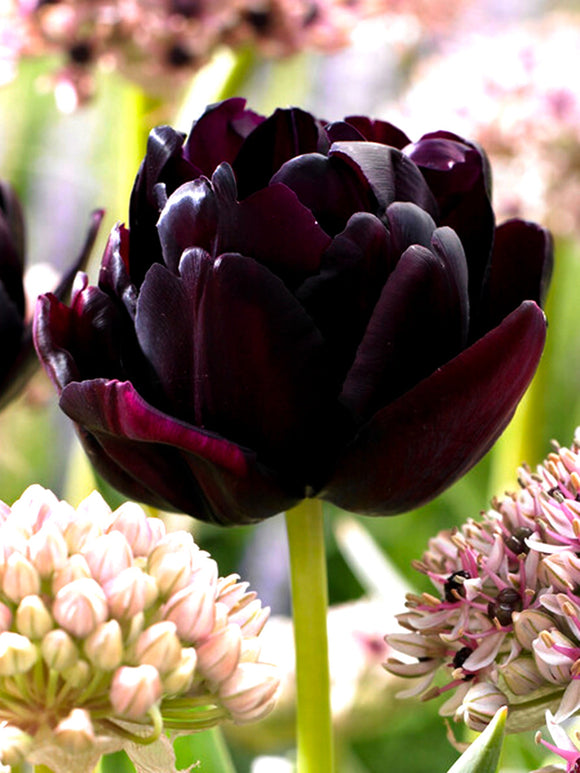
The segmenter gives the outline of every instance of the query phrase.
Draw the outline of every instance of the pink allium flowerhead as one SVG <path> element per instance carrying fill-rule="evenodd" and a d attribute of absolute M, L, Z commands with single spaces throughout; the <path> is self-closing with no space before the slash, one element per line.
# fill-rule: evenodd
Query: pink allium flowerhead
<path fill-rule="evenodd" d="M 501 218 L 518 216 L 525 212 L 527 217 L 540 220 L 556 233 L 569 234 L 580 227 L 580 84 L 578 77 L 580 42 L 580 15 L 555 12 L 490 34 L 474 33 L 462 36 L 454 45 L 443 48 L 436 57 L 425 60 L 415 72 L 411 85 L 400 103 L 401 121 L 420 132 L 427 116 L 431 126 L 435 117 L 451 130 L 480 141 L 489 155 L 494 174 L 494 208 Z M 388 105 L 389 117 L 393 116 L 392 105 Z"/>
<path fill-rule="evenodd" d="M 48 765 L 56 773 L 91 773 L 102 754 L 125 748 L 139 772 L 151 769 L 151 753 L 167 773 L 176 773 L 174 754 L 166 733 L 201 730 L 226 720 L 241 723 L 255 721 L 269 712 L 275 703 L 279 680 L 275 667 L 261 661 L 257 638 L 270 612 L 235 574 L 219 579 L 216 562 L 185 532 L 166 533 L 162 520 L 148 517 L 132 502 L 113 512 L 95 492 L 75 509 L 39 486 L 31 486 L 11 508 L 0 502 L 0 694 L 15 696 L 13 701 L 0 704 L 0 767 L 24 762 Z"/>
<path fill-rule="evenodd" d="M 461 528 L 442 532 L 430 541 L 428 550 L 415 566 L 433 582 L 435 593 L 408 594 L 407 611 L 397 618 L 409 632 L 387 636 L 388 644 L 404 658 L 390 658 L 385 667 L 393 674 L 415 678 L 412 687 L 401 695 L 422 695 L 424 699 L 447 695 L 439 713 L 465 720 L 473 729 L 482 730 L 500 705 L 509 705 L 508 730 L 538 729 L 547 708 L 554 712 L 554 722 L 561 723 L 580 712 L 580 501 L 580 428 L 570 449 L 554 445 L 554 450 L 533 473 L 527 466 L 519 469 L 520 493 L 493 500 L 492 507 L 480 521 L 468 520 Z"/>
<path fill-rule="evenodd" d="M 38 0 L 6 0 L 4 14 L 12 32 L 0 38 L 0 82 L 8 80 L 19 57 L 58 53 L 65 61 L 53 79 L 57 102 L 63 111 L 71 111 L 91 97 L 94 91 L 92 72 L 96 64 L 107 70 L 117 69 L 157 95 L 173 94 L 224 45 L 231 48 L 253 47 L 266 56 L 281 57 L 306 49 L 333 51 L 348 44 L 352 31 L 360 20 L 383 13 L 389 9 L 389 0 L 204 0 L 55 0 L 49 3 Z M 413 0 L 405 5 L 417 6 L 417 0 Z"/>

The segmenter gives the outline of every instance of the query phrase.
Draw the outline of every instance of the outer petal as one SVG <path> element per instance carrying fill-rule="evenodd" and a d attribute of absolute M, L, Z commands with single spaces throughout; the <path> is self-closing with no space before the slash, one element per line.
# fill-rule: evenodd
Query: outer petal
<path fill-rule="evenodd" d="M 232 163 L 245 139 L 265 118 L 245 108 L 246 99 L 235 97 L 210 106 L 194 124 L 184 146 L 184 157 L 195 167 L 208 177 L 212 175 L 217 166 L 224 161 Z"/>
<path fill-rule="evenodd" d="M 11 186 L 0 180 L 0 280 L 6 293 L 14 305 L 19 316 L 23 319 L 25 312 L 25 304 L 23 286 L 24 254 L 25 250 L 24 239 L 24 218 L 20 203 Z"/>
<path fill-rule="evenodd" d="M 537 224 L 517 219 L 503 222 L 496 230 L 489 277 L 482 312 L 482 318 L 478 320 L 479 332 L 483 334 L 496 325 L 525 299 L 534 300 L 540 307 L 544 305 L 553 268 L 553 241 L 549 232 Z"/>
<path fill-rule="evenodd" d="M 381 120 L 373 120 L 365 116 L 349 116 L 344 119 L 346 123 L 354 127 L 363 135 L 366 140 L 379 143 L 401 149 L 410 143 L 410 140 L 405 133 L 391 123 Z"/>
<path fill-rule="evenodd" d="M 226 525 L 248 523 L 268 517 L 295 504 L 302 496 L 285 491 L 267 470 L 259 465 L 254 454 L 214 434 L 205 432 L 164 414 L 145 402 L 129 382 L 98 380 L 70 383 L 62 392 L 60 404 L 62 409 L 80 428 L 81 439 L 95 467 L 108 480 L 126 494 L 157 506 L 184 512 L 201 519 Z"/>
<path fill-rule="evenodd" d="M 380 411 L 366 424 L 343 454 L 331 479 L 318 496 L 348 510 L 365 514 L 388 515 L 407 511 L 431 499 L 466 472 L 487 452 L 506 426 L 534 373 L 540 358 L 545 338 L 545 317 L 534 302 L 525 302 L 496 328 L 390 405 Z"/>

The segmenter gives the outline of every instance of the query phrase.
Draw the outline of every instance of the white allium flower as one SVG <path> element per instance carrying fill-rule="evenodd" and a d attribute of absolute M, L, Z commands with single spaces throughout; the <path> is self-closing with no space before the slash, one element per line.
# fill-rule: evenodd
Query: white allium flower
<path fill-rule="evenodd" d="M 228 719 L 240 724 L 258 719 L 272 710 L 280 682 L 276 668 L 259 660 L 258 637 L 270 613 L 235 575 L 219 579 L 217 565 L 206 552 L 199 549 L 188 532 L 166 533 L 162 520 L 147 517 L 141 508 L 129 502 L 112 512 L 98 493 L 91 494 L 76 510 L 39 486 L 31 486 L 11 508 L 0 502 L 0 692 L 5 697 L 0 704 L 0 768 L 23 763 L 44 764 L 56 773 L 92 773 L 101 755 L 124 748 L 139 771 L 149 770 L 151 761 L 168 773 L 175 771 L 174 752 L 166 734 L 200 731 Z"/>

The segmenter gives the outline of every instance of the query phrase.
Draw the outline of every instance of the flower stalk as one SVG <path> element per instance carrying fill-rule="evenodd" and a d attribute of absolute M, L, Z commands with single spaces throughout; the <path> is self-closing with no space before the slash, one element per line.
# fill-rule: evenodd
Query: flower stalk
<path fill-rule="evenodd" d="M 286 513 L 286 521 L 290 558 L 293 615 L 296 652 L 297 718 L 297 773 L 331 772 L 334 768 L 327 629 L 326 620 L 328 600 L 323 521 L 322 502 L 316 499 L 306 499 Z"/>

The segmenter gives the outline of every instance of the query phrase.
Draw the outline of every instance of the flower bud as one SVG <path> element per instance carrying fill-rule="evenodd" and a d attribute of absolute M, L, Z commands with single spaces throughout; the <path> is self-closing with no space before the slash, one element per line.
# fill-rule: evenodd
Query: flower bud
<path fill-rule="evenodd" d="M 232 675 L 240 660 L 242 635 L 238 625 L 229 625 L 224 628 L 217 630 L 196 647 L 198 659 L 198 668 L 205 678 L 211 682 L 218 684 L 222 682 Z"/>
<path fill-rule="evenodd" d="M 47 524 L 29 538 L 27 549 L 28 556 L 42 578 L 49 578 L 53 572 L 60 569 L 65 565 L 68 554 L 68 550 L 67 545 L 61 532 L 53 525 Z"/>
<path fill-rule="evenodd" d="M 107 671 L 115 669 L 121 664 L 123 656 L 123 641 L 121 628 L 117 620 L 109 620 L 100 624 L 89 636 L 84 643 L 84 650 L 86 655 L 92 664 L 98 669 Z"/>
<path fill-rule="evenodd" d="M 27 637 L 13 632 L 2 632 L 0 635 L 0 676 L 11 676 L 20 673 L 24 673 L 32 667 L 36 661 L 36 648 Z"/>
<path fill-rule="evenodd" d="M 270 612 L 270 607 L 262 607 L 260 599 L 254 599 L 237 610 L 230 612 L 228 619 L 230 623 L 239 625 L 242 630 L 244 636 L 257 636 L 263 629 L 268 619 Z"/>
<path fill-rule="evenodd" d="M 41 645 L 41 653 L 44 660 L 49 668 L 58 672 L 61 672 L 74 666 L 78 659 L 78 651 L 76 646 L 71 637 L 63 629 L 56 629 L 47 633 L 43 639 Z"/>
<path fill-rule="evenodd" d="M 130 547 L 124 536 L 119 531 L 113 531 L 89 541 L 83 550 L 83 554 L 89 566 L 92 575 L 99 583 L 103 584 L 117 576 L 124 570 L 131 566 L 133 559 Z"/>
<path fill-rule="evenodd" d="M 132 550 L 134 556 L 147 556 L 165 534 L 165 527 L 161 519 L 148 517 L 140 506 L 132 502 L 126 502 L 113 512 L 114 519 L 109 529 L 119 531 L 124 535 Z"/>
<path fill-rule="evenodd" d="M 104 590 L 108 601 L 110 613 L 113 617 L 124 620 L 133 617 L 147 608 L 157 599 L 157 588 L 154 579 L 134 565 L 124 570 L 104 584 Z"/>
<path fill-rule="evenodd" d="M 67 684 L 69 686 L 77 689 L 81 689 L 85 687 L 90 683 L 93 673 L 90 665 L 84 660 L 79 659 L 75 664 L 68 668 L 63 670 L 60 675 Z"/>
<path fill-rule="evenodd" d="M 263 663 L 241 663 L 228 679 L 220 685 L 219 692 L 221 703 L 230 713 L 234 722 L 239 723 L 254 721 L 270 711 L 275 700 L 279 684 L 279 678 L 277 670 L 274 666 Z"/>
<path fill-rule="evenodd" d="M 555 644 L 566 650 L 574 650 L 574 646 L 569 639 L 556 629 L 553 628 L 549 631 L 542 631 L 539 636 L 533 643 L 534 658 L 539 671 L 549 683 L 562 684 L 568 682 L 571 678 L 571 668 L 576 658 L 557 650 L 554 646 Z"/>
<path fill-rule="evenodd" d="M 60 626 L 75 636 L 81 638 L 88 636 L 98 625 L 106 620 L 108 615 L 108 608 L 106 598 L 102 589 L 95 580 L 82 578 L 74 581 L 66 585 L 58 591 L 53 606 L 53 616 Z"/>
<path fill-rule="evenodd" d="M 82 513 L 77 510 L 75 516 L 64 529 L 64 538 L 70 554 L 78 554 L 85 546 L 90 544 L 97 538 L 102 535 L 102 530 L 93 516 L 88 512 Z"/>
<path fill-rule="evenodd" d="M 201 641 L 207 637 L 213 629 L 215 623 L 216 605 L 214 599 L 214 594 L 202 585 L 198 586 L 193 584 L 178 591 L 172 595 L 162 609 L 162 617 L 175 623 L 178 635 L 182 641 L 194 643 Z"/>
<path fill-rule="evenodd" d="M 171 695 L 186 692 L 190 687 L 195 674 L 197 662 L 197 655 L 194 648 L 182 648 L 180 662 L 176 668 L 169 672 L 163 675 L 163 686 L 164 692 Z"/>
<path fill-rule="evenodd" d="M 158 673 L 154 665 L 144 664 L 134 667 L 124 666 L 118 669 L 113 678 L 110 693 L 110 701 L 115 713 L 127 719 L 142 719 L 148 711 L 159 699 L 162 693 L 162 684 Z"/>
<path fill-rule="evenodd" d="M 181 645 L 176 633 L 176 625 L 169 621 L 163 621 L 152 625 L 143 631 L 136 643 L 135 652 L 137 661 L 141 664 L 149 664 L 154 666 L 161 675 L 178 667 L 181 659 Z"/>
<path fill-rule="evenodd" d="M 40 578 L 36 569 L 24 555 L 18 552 L 14 552 L 8 558 L 6 562 L 3 583 L 3 593 L 11 600 L 18 603 L 27 595 L 37 595 L 40 590 Z"/>
<path fill-rule="evenodd" d="M 54 573 L 52 580 L 52 591 L 54 595 L 65 585 L 77 579 L 87 578 L 91 578 L 91 573 L 88 565 L 84 557 L 79 554 L 74 554 L 68 558 L 63 567 Z"/>
<path fill-rule="evenodd" d="M 163 538 L 148 557 L 147 566 L 148 573 L 155 578 L 161 596 L 166 597 L 186 587 L 190 581 L 192 570 L 192 564 L 191 553 L 186 550 L 178 550 L 169 538 L 178 533 L 172 533 Z"/>
<path fill-rule="evenodd" d="M 54 626 L 53 619 L 40 597 L 35 595 L 25 596 L 20 603 L 16 612 L 16 627 L 19 633 L 31 639 L 42 639 Z"/>
<path fill-rule="evenodd" d="M 95 735 L 89 712 L 83 709 L 76 708 L 71 711 L 69 715 L 60 721 L 54 730 L 54 735 L 57 741 L 58 745 L 75 754 L 89 751 L 94 746 L 95 740 Z"/>
<path fill-rule="evenodd" d="M 523 648 L 531 651 L 533 643 L 537 638 L 542 630 L 546 630 L 552 628 L 554 624 L 552 618 L 548 615 L 539 611 L 530 609 L 519 612 L 513 612 L 514 632 L 519 643 Z"/>
<path fill-rule="evenodd" d="M 17 727 L 4 723 L 0 727 L 0 760 L 3 765 L 16 768 L 24 762 L 33 745 L 33 740 L 31 736 Z"/>
<path fill-rule="evenodd" d="M 465 697 L 462 704 L 456 712 L 456 719 L 462 718 L 469 727 L 477 732 L 481 732 L 489 723 L 497 711 L 503 706 L 508 706 L 508 699 L 501 691 L 490 683 L 483 682 L 477 684 L 470 688 Z"/>
<path fill-rule="evenodd" d="M 505 681 L 507 688 L 515 695 L 527 695 L 545 684 L 544 678 L 540 673 L 532 657 L 521 656 L 511 661 L 501 668 L 501 673 Z"/>

